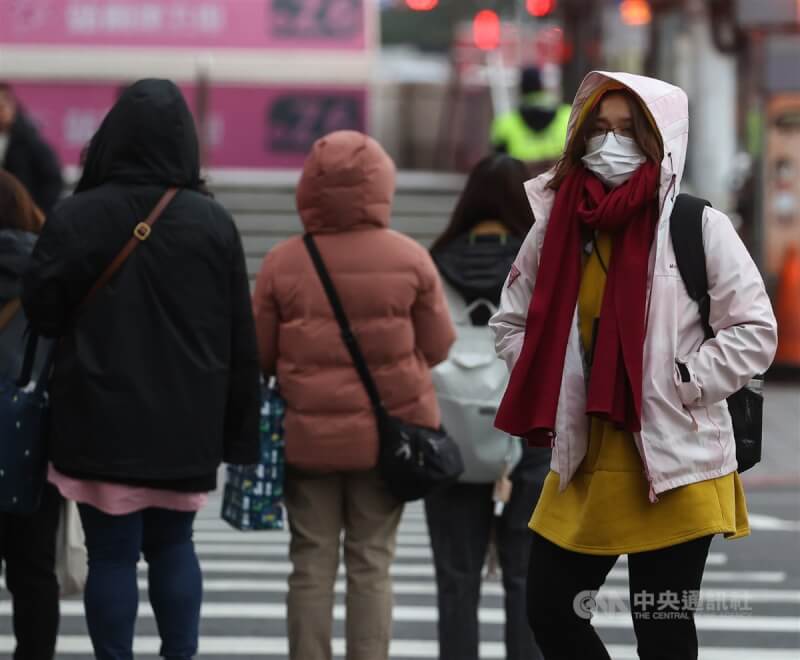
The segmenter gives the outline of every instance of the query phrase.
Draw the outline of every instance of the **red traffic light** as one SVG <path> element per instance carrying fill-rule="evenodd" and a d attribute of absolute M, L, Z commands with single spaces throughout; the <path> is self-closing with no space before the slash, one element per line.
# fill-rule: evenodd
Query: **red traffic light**
<path fill-rule="evenodd" d="M 528 12 L 535 17 L 545 17 L 552 13 L 556 6 L 556 0 L 526 0 L 526 7 Z"/>
<path fill-rule="evenodd" d="M 478 12 L 475 16 L 473 22 L 473 39 L 475 44 L 480 50 L 489 51 L 496 49 L 500 45 L 501 29 L 501 25 L 499 17 L 496 12 L 487 9 Z"/>
<path fill-rule="evenodd" d="M 438 5 L 439 0 L 404 0 L 409 9 L 416 11 L 429 11 L 435 9 Z"/>
<path fill-rule="evenodd" d="M 648 0 L 623 0 L 620 6 L 620 14 L 622 19 L 625 24 L 635 26 L 641 26 L 649 24 L 652 19 L 652 11 Z"/>

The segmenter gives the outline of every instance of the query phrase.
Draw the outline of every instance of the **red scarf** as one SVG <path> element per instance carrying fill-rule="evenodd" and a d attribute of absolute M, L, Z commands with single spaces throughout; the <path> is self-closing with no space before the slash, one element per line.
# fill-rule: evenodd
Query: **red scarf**
<path fill-rule="evenodd" d="M 628 182 L 610 191 L 593 175 L 581 167 L 566 178 L 558 190 L 545 236 L 534 292 L 529 306 L 523 347 L 497 415 L 495 426 L 513 435 L 526 438 L 531 445 L 549 445 L 554 430 L 567 346 L 580 287 L 581 273 L 581 225 L 613 234 L 613 251 L 608 273 L 590 377 L 586 412 L 609 420 L 632 433 L 641 430 L 643 355 L 649 255 L 658 220 L 657 192 L 660 168 L 649 162 L 639 168 Z M 572 382 L 569 387 L 584 386 Z"/>

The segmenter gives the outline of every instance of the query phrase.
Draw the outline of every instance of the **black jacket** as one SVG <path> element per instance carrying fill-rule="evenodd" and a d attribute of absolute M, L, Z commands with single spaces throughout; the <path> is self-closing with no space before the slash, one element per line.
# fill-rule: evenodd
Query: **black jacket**
<path fill-rule="evenodd" d="M 29 264 L 30 256 L 36 240 L 35 234 L 11 229 L 2 229 L 0 233 L 0 308 L 13 299 L 20 297 L 22 289 L 22 277 Z M 0 378 L 16 379 L 20 373 L 24 351 L 24 335 L 27 324 L 24 313 L 21 309 L 0 334 Z"/>
<path fill-rule="evenodd" d="M 17 177 L 29 192 L 40 209 L 47 215 L 59 199 L 63 189 L 63 181 L 59 161 L 52 149 L 46 144 L 30 120 L 20 110 L 10 130 L 8 146 L 2 167 Z"/>
<path fill-rule="evenodd" d="M 23 304 L 34 328 L 45 335 L 61 337 L 51 384 L 52 412 L 51 457 L 57 469 L 72 476 L 148 485 L 183 491 L 214 489 L 219 462 L 256 463 L 259 457 L 259 365 L 244 255 L 238 231 L 226 210 L 200 191 L 197 139 L 192 118 L 178 88 L 166 81 L 148 80 L 135 84 L 122 95 L 91 142 L 84 174 L 74 196 L 60 203 L 46 223 L 24 283 Z M 78 307 L 90 288 L 131 236 L 135 225 L 149 213 L 167 187 L 173 185 L 183 188 L 152 229 L 152 235 L 138 247 L 107 286 L 83 310 Z"/>
<path fill-rule="evenodd" d="M 498 235 L 477 235 L 473 236 L 465 234 L 457 237 L 446 245 L 432 252 L 432 256 L 442 277 L 463 296 L 467 305 L 478 299 L 486 299 L 499 307 L 502 289 L 512 264 L 521 246 L 521 240 L 512 236 L 502 237 Z M 481 307 L 473 313 L 473 324 L 478 325 L 486 325 L 490 319 L 486 308 Z"/>

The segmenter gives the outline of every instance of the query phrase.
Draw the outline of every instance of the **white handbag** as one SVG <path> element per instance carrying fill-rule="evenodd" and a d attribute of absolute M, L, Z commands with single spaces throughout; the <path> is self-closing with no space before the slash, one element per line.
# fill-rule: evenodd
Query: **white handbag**
<path fill-rule="evenodd" d="M 65 500 L 61 511 L 56 540 L 56 573 L 60 588 L 61 597 L 65 597 L 80 594 L 84 591 L 88 570 L 88 557 L 85 545 L 85 539 L 76 502 Z"/>

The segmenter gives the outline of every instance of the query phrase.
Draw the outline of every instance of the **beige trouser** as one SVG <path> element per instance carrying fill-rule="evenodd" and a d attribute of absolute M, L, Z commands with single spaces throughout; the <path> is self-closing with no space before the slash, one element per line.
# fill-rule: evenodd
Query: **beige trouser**
<path fill-rule="evenodd" d="M 341 537 L 344 541 L 344 560 L 347 576 L 346 603 L 346 660 L 387 660 L 391 635 L 392 611 L 392 586 L 389 572 L 396 548 L 396 534 L 404 506 L 390 495 L 375 471 L 319 475 L 292 473 L 287 474 L 284 499 L 291 529 L 290 559 L 293 565 L 287 601 L 287 617 L 290 660 L 331 660 L 332 621 L 335 585 L 340 557 Z"/>

